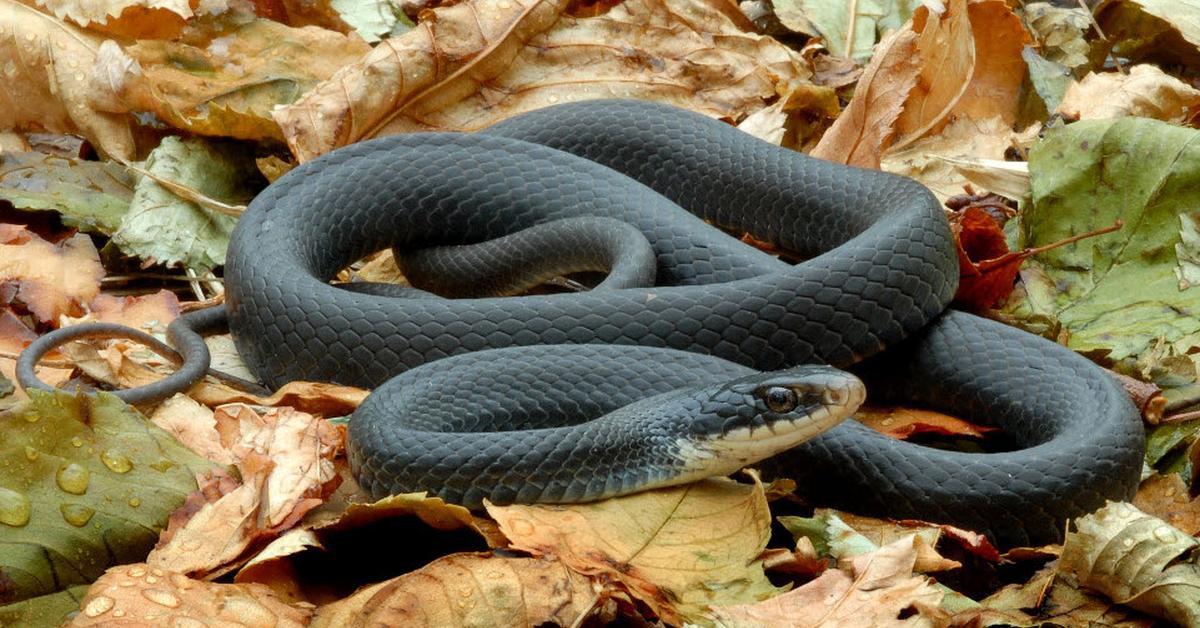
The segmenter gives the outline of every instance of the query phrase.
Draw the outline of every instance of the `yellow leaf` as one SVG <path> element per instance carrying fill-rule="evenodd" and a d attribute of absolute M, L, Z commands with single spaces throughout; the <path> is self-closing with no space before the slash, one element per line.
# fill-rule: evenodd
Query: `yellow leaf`
<path fill-rule="evenodd" d="M 370 137 L 424 130 L 476 130 L 513 115 L 561 102 L 606 97 L 626 97 L 670 103 L 736 121 L 812 75 L 801 56 L 772 39 L 749 32 L 751 27 L 734 5 L 714 0 L 629 0 L 591 17 L 574 17 L 566 0 L 469 0 L 427 11 L 419 25 L 404 35 L 383 41 L 361 61 L 342 70 L 293 104 L 274 113 L 294 154 L 303 162 L 336 147 Z"/>
<path fill-rule="evenodd" d="M 99 281 L 104 275 L 97 251 L 89 238 L 81 233 L 56 244 L 47 241 L 20 225 L 0 224 L 0 281 L 10 285 L 15 292 L 8 300 L 20 304 L 42 322 L 57 324 L 60 317 L 69 314 L 80 314 L 83 307 L 99 293 Z"/>
<path fill-rule="evenodd" d="M 589 504 L 562 506 L 487 506 L 515 548 L 527 550 L 538 556 L 554 556 L 579 573 L 619 583 L 652 608 L 665 622 L 674 624 L 701 619 L 709 606 L 759 601 L 779 592 L 765 577 L 760 556 L 769 537 L 770 516 L 760 483 L 751 486 L 715 479 L 679 487 L 657 490 Z"/>
<path fill-rule="evenodd" d="M 130 122 L 127 116 L 96 112 L 89 103 L 89 76 L 102 38 L 11 0 L 0 0 L 0 58 L 5 60 L 0 66 L 3 71 L 4 89 L 0 90 L 0 128 L 39 129 L 55 132 L 77 133 L 87 138 L 101 153 L 126 160 L 133 159 L 135 148 Z"/>

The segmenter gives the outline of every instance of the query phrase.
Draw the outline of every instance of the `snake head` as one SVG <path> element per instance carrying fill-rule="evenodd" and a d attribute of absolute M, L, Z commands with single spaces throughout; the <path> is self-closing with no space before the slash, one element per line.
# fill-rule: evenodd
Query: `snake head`
<path fill-rule="evenodd" d="M 806 365 L 780 371 L 751 375 L 712 389 L 688 435 L 678 441 L 684 474 L 696 478 L 727 474 L 787 450 L 824 432 L 852 415 L 865 400 L 866 390 L 862 381 L 852 374 L 828 366 Z"/>

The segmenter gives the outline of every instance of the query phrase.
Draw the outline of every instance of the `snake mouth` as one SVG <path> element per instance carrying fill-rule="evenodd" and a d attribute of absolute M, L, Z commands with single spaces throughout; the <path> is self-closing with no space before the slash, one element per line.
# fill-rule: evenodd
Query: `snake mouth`
<path fill-rule="evenodd" d="M 802 376 L 792 378 L 780 377 L 765 381 L 755 389 L 754 396 L 761 402 L 757 412 L 748 420 L 744 417 L 715 434 L 682 438 L 677 441 L 683 476 L 697 478 L 727 474 L 781 453 L 823 433 L 851 416 L 866 399 L 866 388 L 862 381 L 850 374 L 829 369 L 818 373 L 805 372 Z"/>

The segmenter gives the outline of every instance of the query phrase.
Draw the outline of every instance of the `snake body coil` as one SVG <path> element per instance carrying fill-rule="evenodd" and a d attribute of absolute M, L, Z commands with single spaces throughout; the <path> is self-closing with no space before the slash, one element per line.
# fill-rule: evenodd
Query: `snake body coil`
<path fill-rule="evenodd" d="M 850 420 L 766 462 L 769 471 L 797 479 L 800 491 L 820 503 L 869 514 L 942 521 L 985 532 L 1005 546 L 1059 540 L 1065 520 L 1131 495 L 1139 479 L 1144 437 L 1135 409 L 1116 382 L 1087 360 L 1053 343 L 969 314 L 943 311 L 956 289 L 958 269 L 953 239 L 937 202 L 923 186 L 902 177 L 830 164 L 766 144 L 724 124 L 675 108 L 629 101 L 591 101 L 534 111 L 476 134 L 418 134 L 387 137 L 336 150 L 288 172 L 255 199 L 233 233 L 226 265 L 227 315 L 239 350 L 252 370 L 270 387 L 303 378 L 379 388 L 355 414 L 350 427 L 350 460 L 361 483 L 374 494 L 426 489 L 463 503 L 589 499 L 658 484 L 665 467 L 685 468 L 698 458 L 729 453 L 660 432 L 653 446 L 624 418 L 579 429 L 553 427 L 538 411 L 576 421 L 632 403 L 619 417 L 636 416 L 649 396 L 670 414 L 686 406 L 705 418 L 700 429 L 744 434 L 727 421 L 736 398 L 759 404 L 765 397 L 735 381 L 772 382 L 777 370 L 811 362 L 851 368 L 866 381 L 873 402 L 906 401 L 1004 428 L 1019 449 L 993 454 L 970 454 L 925 448 L 891 439 Z M 657 285 L 573 294 L 473 299 L 395 298 L 329 286 L 328 281 L 347 264 L 377 250 L 477 243 L 557 220 L 592 215 L 618 219 L 640 230 L 654 251 Z M 805 366 L 781 381 L 803 400 L 815 380 L 855 398 L 856 383 Z M 790 266 L 714 228 L 708 222 L 810 258 Z M 500 423 L 523 431 L 476 434 Z M 812 417 L 836 404 L 812 403 Z"/>

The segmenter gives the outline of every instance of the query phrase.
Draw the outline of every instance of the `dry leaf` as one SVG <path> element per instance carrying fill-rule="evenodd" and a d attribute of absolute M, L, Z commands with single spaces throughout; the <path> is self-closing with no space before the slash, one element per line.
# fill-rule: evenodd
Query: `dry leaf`
<path fill-rule="evenodd" d="M 1103 509 L 1075 520 L 1077 531 L 1067 533 L 1058 571 L 1074 575 L 1082 586 L 1102 592 L 1114 601 L 1181 625 L 1197 625 L 1200 621 L 1200 566 L 1195 561 L 1195 550 L 1200 543 L 1193 537 L 1125 503 L 1110 502 Z"/>
<path fill-rule="evenodd" d="M 759 601 L 779 592 L 766 578 L 759 558 L 769 537 L 770 516 L 760 483 L 749 487 L 729 480 L 713 479 L 680 487 L 656 490 L 589 504 L 558 506 L 487 506 L 514 548 L 532 552 L 536 556 L 554 556 L 576 572 L 623 585 L 632 595 L 646 603 L 665 622 L 673 624 L 701 619 L 709 606 Z"/>
<path fill-rule="evenodd" d="M 923 5 L 913 14 L 912 29 L 918 33 L 917 53 L 921 63 L 918 81 L 908 94 L 903 110 L 895 122 L 895 147 L 899 148 L 923 136 L 942 125 L 969 88 L 976 63 L 976 47 L 967 10 L 967 0 L 947 0 L 944 13 L 937 15 Z"/>
<path fill-rule="evenodd" d="M 1192 498 L 1182 478 L 1174 473 L 1164 475 L 1155 474 L 1143 481 L 1132 501 L 1134 506 L 1146 513 L 1162 519 L 1174 527 L 1192 536 L 1200 534 L 1200 498 Z"/>
<path fill-rule="evenodd" d="M 356 625 L 403 626 L 534 626 L 548 624 L 563 626 L 577 625 L 596 604 L 596 596 L 588 579 L 571 571 L 559 562 L 546 559 L 493 557 L 487 554 L 456 554 L 441 558 L 414 572 L 368 587 L 341 601 L 322 607 L 311 624 L 314 628 Z"/>
<path fill-rule="evenodd" d="M 812 75 L 805 60 L 773 39 L 751 33 L 749 23 L 734 5 L 714 0 L 627 0 L 589 18 L 569 15 L 567 0 L 470 0 L 458 4 L 431 9 L 413 31 L 384 41 L 358 63 L 344 68 L 292 105 L 274 112 L 294 154 L 303 162 L 339 146 L 370 137 L 424 130 L 476 130 L 510 116 L 556 103 L 602 97 L 627 97 L 664 102 L 732 120 L 740 119 Z"/>
<path fill-rule="evenodd" d="M 20 225 L 0 224 L 0 286 L 6 286 L 1 293 L 5 304 L 15 304 L 30 312 L 40 321 L 46 323 L 57 323 L 61 316 L 81 313 L 83 305 L 89 302 L 99 293 L 100 279 L 105 275 L 96 250 L 88 236 L 79 234 L 53 245 Z"/>
<path fill-rule="evenodd" d="M 300 95 L 371 50 L 357 35 L 347 35 L 314 27 L 294 28 L 264 18 L 227 24 L 209 21 L 194 25 L 179 39 L 146 39 L 122 49 L 107 41 L 93 78 L 93 102 L 114 113 L 151 111 L 170 125 L 195 133 L 253 140 L 284 139 L 270 112 L 274 107 L 294 102 Z"/>
<path fill-rule="evenodd" d="M 938 134 L 918 140 L 902 150 L 888 150 L 879 164 L 886 171 L 914 178 L 930 189 L 941 202 L 962 193 L 969 178 L 962 173 L 955 160 L 967 158 L 1002 160 L 1010 147 L 1022 144 L 1030 133 L 1017 133 L 997 115 L 986 119 L 958 118 L 944 127 Z M 985 186 L 986 190 L 995 191 Z"/>
<path fill-rule="evenodd" d="M 952 416 L 927 410 L 891 407 L 892 408 L 868 408 L 859 410 L 855 418 L 875 430 L 901 440 L 907 439 L 913 435 L 927 433 L 955 436 L 966 436 L 974 438 L 981 438 L 988 432 L 994 431 L 998 428 L 975 425 Z"/>
<path fill-rule="evenodd" d="M 901 113 L 909 93 L 916 84 L 920 67 L 917 49 L 917 35 L 908 29 L 901 29 L 886 37 L 879 45 L 856 88 L 854 98 L 821 139 L 810 155 L 838 163 L 868 168 L 878 168 L 884 148 L 890 144 L 895 132 L 895 122 Z"/>
<path fill-rule="evenodd" d="M 154 424 L 168 432 L 190 449 L 209 460 L 221 464 L 234 464 L 234 458 L 230 451 L 222 444 L 220 436 L 216 429 L 216 422 L 212 411 L 187 395 L 177 394 L 159 403 L 149 418 Z"/>
<path fill-rule="evenodd" d="M 180 304 L 177 296 L 171 291 L 164 289 L 152 294 L 136 296 L 115 296 L 104 293 L 98 294 L 88 306 L 92 316 L 75 322 L 82 322 L 86 320 L 119 324 L 154 333 L 164 333 L 167 325 L 180 315 Z"/>
<path fill-rule="evenodd" d="M 1011 127 L 1017 118 L 1021 89 L 1027 70 L 1021 52 L 1031 40 L 1020 19 L 1004 0 L 972 0 L 967 7 L 975 53 L 975 63 L 965 92 L 951 111 L 951 120 L 964 117 L 982 121 L 998 117 L 1006 127 Z"/>
<path fill-rule="evenodd" d="M 0 0 L 0 57 L 8 60 L 5 68 L 4 89 L 0 91 L 0 129 L 42 129 L 53 132 L 76 133 L 83 135 L 102 153 L 124 160 L 133 159 L 135 148 L 130 123 L 126 116 L 95 112 L 88 102 L 90 70 L 102 38 L 38 12 L 13 0 Z"/>
<path fill-rule="evenodd" d="M 288 409 L 273 409 L 260 416 L 248 407 L 235 405 L 220 408 L 215 412 L 216 430 L 236 461 L 243 484 L 200 507 L 183 528 L 174 531 L 168 541 L 155 549 L 146 560 L 150 564 L 182 573 L 217 574 L 232 568 L 251 544 L 277 535 L 293 525 L 335 488 L 338 480 L 332 461 L 343 444 L 340 431 L 324 420 Z"/>
<path fill-rule="evenodd" d="M 1126 72 L 1089 73 L 1081 82 L 1071 84 L 1058 108 L 1058 112 L 1069 117 L 1083 119 L 1100 119 L 1132 116 L 1153 118 L 1177 124 L 1185 124 L 1200 114 L 1200 91 L 1165 73 L 1156 66 L 1143 64 L 1132 67 Z"/>
<path fill-rule="evenodd" d="M 92 584 L 80 606 L 81 610 L 68 625 L 72 627 L 99 626 L 192 626 L 270 626 L 282 628 L 307 626 L 314 610 L 306 604 L 289 605 L 264 586 L 255 584 L 214 584 L 192 580 L 181 574 L 168 572 L 142 563 L 113 567 Z"/>
<path fill-rule="evenodd" d="M 108 0 L 104 2 L 89 2 L 85 0 L 36 0 L 37 6 L 62 20 L 66 20 L 83 27 L 126 38 L 171 38 L 177 36 L 187 20 L 195 15 L 189 0 Z M 226 6 L 225 0 L 212 0 L 204 7 L 213 12 L 225 11 Z"/>
<path fill-rule="evenodd" d="M 813 581 L 790 592 L 756 604 L 729 606 L 713 609 L 713 613 L 719 625 L 734 628 L 789 626 L 817 627 L 932 626 L 943 625 L 947 614 L 937 609 L 943 595 L 927 578 L 913 575 L 912 569 L 917 557 L 914 542 L 915 537 L 910 535 L 854 560 L 853 577 L 842 570 L 829 570 Z"/>
<path fill-rule="evenodd" d="M 26 346 L 36 338 L 37 334 L 24 325 L 17 316 L 7 309 L 0 309 L 0 375 L 11 382 L 16 382 L 15 371 L 16 359 Z M 35 371 L 41 380 L 50 386 L 60 386 L 68 381 L 74 369 L 70 367 L 63 368 L 52 366 L 38 366 Z M 61 352 L 55 351 L 47 355 L 40 363 L 63 364 Z M 29 398 L 20 387 L 16 387 L 14 394 L 18 400 Z"/>
<path fill-rule="evenodd" d="M 286 599 L 297 600 L 306 599 L 302 586 L 302 581 L 296 570 L 291 558 L 311 550 L 324 550 L 325 548 L 314 531 L 303 528 L 294 528 L 275 539 L 253 557 L 236 575 L 235 583 L 257 583 L 264 584 Z"/>

